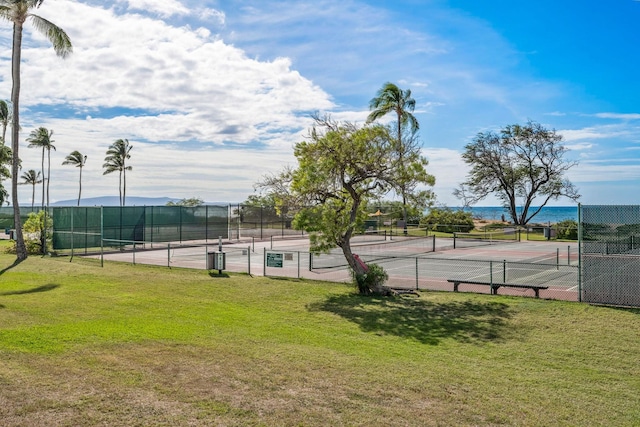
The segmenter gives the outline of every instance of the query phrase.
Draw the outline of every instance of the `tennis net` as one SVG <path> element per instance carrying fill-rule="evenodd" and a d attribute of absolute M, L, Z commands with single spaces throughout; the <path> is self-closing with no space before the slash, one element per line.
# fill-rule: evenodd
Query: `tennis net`
<path fill-rule="evenodd" d="M 490 232 L 476 233 L 470 233 L 456 232 L 453 236 L 453 243 L 454 249 L 459 248 L 489 245 L 512 243 L 520 241 L 520 235 L 517 229 L 506 229 L 508 230 Z"/>

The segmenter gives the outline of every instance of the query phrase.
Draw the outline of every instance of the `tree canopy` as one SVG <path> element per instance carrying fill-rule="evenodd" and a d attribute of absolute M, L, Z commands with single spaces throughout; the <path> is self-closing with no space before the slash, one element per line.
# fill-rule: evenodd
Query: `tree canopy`
<path fill-rule="evenodd" d="M 297 206 L 297 211 L 292 226 L 309 232 L 312 252 L 325 252 L 335 247 L 340 247 L 350 267 L 357 274 L 364 274 L 367 268 L 357 261 L 351 249 L 350 241 L 354 233 L 364 222 L 367 217 L 366 207 L 369 200 L 378 199 L 393 187 L 398 159 L 398 152 L 388 128 L 380 125 L 357 126 L 351 123 L 338 123 L 327 118 L 321 119 L 316 117 L 316 122 L 307 140 L 296 144 L 294 150 L 298 163 L 298 169 L 286 169 L 279 175 L 266 178 L 260 186 L 279 195 L 275 198 Z M 381 288 L 369 290 L 375 293 L 385 293 Z"/>
<path fill-rule="evenodd" d="M 465 204 L 473 204 L 494 193 L 500 200 L 509 213 L 514 224 L 525 225 L 551 200 L 566 197 L 575 201 L 580 197 L 576 188 L 565 176 L 566 172 L 578 163 L 565 160 L 564 156 L 567 150 L 562 144 L 562 137 L 553 130 L 549 130 L 537 123 L 529 121 L 526 125 L 515 124 L 504 127 L 499 134 L 491 131 L 478 134 L 470 144 L 466 145 L 462 157 L 471 168 L 466 181 L 453 193 L 460 198 L 465 198 Z"/>
<path fill-rule="evenodd" d="M 165 204 L 168 206 L 172 206 L 193 207 L 203 206 L 204 202 L 201 198 L 197 197 L 194 197 L 190 198 L 184 198 L 176 202 L 174 201 L 170 201 Z"/>
<path fill-rule="evenodd" d="M 412 113 L 415 109 L 416 101 L 412 98 L 410 89 L 403 90 L 393 83 L 386 82 L 370 102 L 370 113 L 367 119 L 368 124 L 390 113 L 395 114 L 396 118 L 395 129 L 396 139 L 394 143 L 398 161 L 394 168 L 396 175 L 393 181 L 394 190 L 402 197 L 404 228 L 406 234 L 408 217 L 407 204 L 420 205 L 424 209 L 434 197 L 430 191 L 417 192 L 416 189 L 420 184 L 435 185 L 435 177 L 426 173 L 425 168 L 428 163 L 420 154 L 421 145 L 418 138 L 419 122 Z"/>
<path fill-rule="evenodd" d="M 104 170 L 103 175 L 109 174 L 117 171 L 119 174 L 119 192 L 120 206 L 125 206 L 126 192 L 126 171 L 132 170 L 132 167 L 127 165 L 127 161 L 131 157 L 130 152 L 133 147 L 129 142 L 128 139 L 118 139 L 110 145 L 106 153 L 105 162 L 103 165 Z"/>

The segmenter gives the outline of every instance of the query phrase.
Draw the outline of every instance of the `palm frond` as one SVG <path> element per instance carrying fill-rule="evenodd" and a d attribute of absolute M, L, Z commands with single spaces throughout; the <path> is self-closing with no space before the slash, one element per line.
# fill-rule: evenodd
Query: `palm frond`
<path fill-rule="evenodd" d="M 70 39 L 64 30 L 46 19 L 36 15 L 29 14 L 33 25 L 36 30 L 45 35 L 52 44 L 55 51 L 58 56 L 65 58 L 74 51 Z"/>

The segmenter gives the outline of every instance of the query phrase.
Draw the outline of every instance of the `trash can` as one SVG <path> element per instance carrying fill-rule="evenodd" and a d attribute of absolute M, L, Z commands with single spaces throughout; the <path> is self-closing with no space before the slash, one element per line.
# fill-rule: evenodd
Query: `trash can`
<path fill-rule="evenodd" d="M 216 269 L 220 271 L 225 269 L 226 259 L 226 253 L 222 252 L 208 252 L 207 255 L 207 267 L 206 265 L 207 270 L 212 270 Z"/>

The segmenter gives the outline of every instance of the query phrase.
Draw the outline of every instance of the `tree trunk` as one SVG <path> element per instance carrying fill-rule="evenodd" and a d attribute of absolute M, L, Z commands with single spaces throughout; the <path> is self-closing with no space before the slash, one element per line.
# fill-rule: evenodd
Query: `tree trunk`
<path fill-rule="evenodd" d="M 77 206 L 80 206 L 81 195 L 82 187 L 82 166 L 78 167 L 80 168 L 79 187 L 79 193 Z"/>
<path fill-rule="evenodd" d="M 44 209 L 45 205 L 46 185 L 46 180 L 44 166 L 45 148 L 43 145 L 42 149 L 41 168 L 43 180 L 42 183 L 42 197 L 41 208 Z"/>
<path fill-rule="evenodd" d="M 122 206 L 125 206 L 126 200 L 126 169 L 124 169 L 123 174 L 123 183 L 122 202 Z M 124 166 L 124 160 L 123 162 L 123 168 Z"/>
<path fill-rule="evenodd" d="M 50 203 L 49 196 L 50 176 L 50 148 L 48 148 L 48 161 L 47 178 L 47 182 L 46 191 L 47 189 L 46 205 L 47 209 L 49 206 L 49 201 Z"/>
<path fill-rule="evenodd" d="M 12 87 L 11 100 L 13 108 L 12 125 L 12 199 L 14 214 L 14 222 L 16 242 L 16 257 L 18 262 L 25 260 L 28 256 L 23 235 L 18 198 L 18 181 L 20 165 L 19 150 L 19 107 L 20 81 L 21 48 L 22 40 L 22 23 L 14 22 L 13 31 L 12 64 Z"/>

